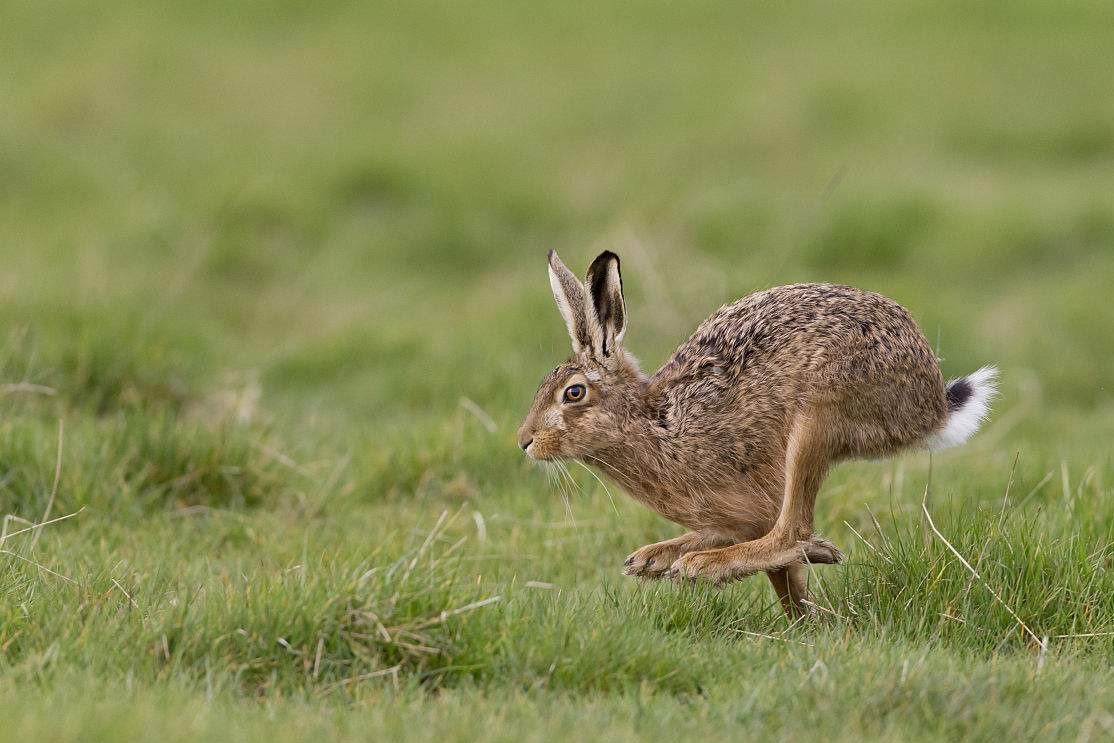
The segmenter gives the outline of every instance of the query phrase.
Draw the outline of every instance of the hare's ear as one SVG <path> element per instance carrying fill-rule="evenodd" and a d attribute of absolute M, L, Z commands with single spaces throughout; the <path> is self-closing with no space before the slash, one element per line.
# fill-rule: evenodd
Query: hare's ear
<path fill-rule="evenodd" d="M 602 333 L 601 344 L 596 355 L 602 358 L 611 357 L 619 348 L 627 326 L 619 257 L 611 251 L 604 251 L 593 262 L 587 271 L 586 284 L 590 293 L 591 307 Z"/>
<path fill-rule="evenodd" d="M 554 298 L 568 329 L 574 353 L 591 352 L 599 345 L 602 334 L 593 314 L 589 312 L 584 286 L 562 262 L 554 249 L 548 252 L 548 270 L 550 283 Z"/>

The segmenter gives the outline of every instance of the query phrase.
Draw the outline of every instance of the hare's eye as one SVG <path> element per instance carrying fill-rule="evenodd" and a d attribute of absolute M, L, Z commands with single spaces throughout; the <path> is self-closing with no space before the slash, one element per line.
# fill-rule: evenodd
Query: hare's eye
<path fill-rule="evenodd" d="M 566 388 L 564 392 L 564 401 L 568 403 L 574 403 L 582 401 L 586 395 L 586 387 L 582 384 L 574 384 Z"/>

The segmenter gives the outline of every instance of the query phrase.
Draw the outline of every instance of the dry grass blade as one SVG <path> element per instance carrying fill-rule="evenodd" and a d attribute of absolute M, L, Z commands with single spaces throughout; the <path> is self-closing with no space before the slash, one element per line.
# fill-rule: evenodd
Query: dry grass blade
<path fill-rule="evenodd" d="M 64 419 L 59 419 L 56 461 L 53 482 L 50 494 L 40 524 L 47 524 L 56 496 L 60 481 L 64 438 Z M 28 551 L 33 552 L 41 533 L 41 525 L 33 533 Z"/>
<path fill-rule="evenodd" d="M 851 620 L 847 617 L 837 612 L 833 609 L 822 605 L 812 600 L 804 600 L 802 603 L 827 614 L 829 614 L 845 622 L 850 622 Z"/>
<path fill-rule="evenodd" d="M 427 535 L 422 544 L 408 563 L 399 581 L 399 586 L 405 585 L 410 575 L 426 552 L 434 541 L 440 534 L 442 530 L 447 524 L 449 514 L 449 510 L 443 510 L 434 526 Z M 401 588 L 394 593 L 389 603 L 393 605 L 397 602 L 400 594 Z"/>
<path fill-rule="evenodd" d="M 1074 634 L 1067 634 L 1051 635 L 1050 639 L 1076 639 L 1085 638 L 1108 637 L 1114 636 L 1114 631 L 1103 631 L 1101 632 L 1082 633 Z"/>
<path fill-rule="evenodd" d="M 19 383 L 11 383 L 0 385 L 0 395 L 19 394 L 38 394 L 48 396 L 54 396 L 58 393 L 55 389 L 47 386 L 25 382 Z"/>
<path fill-rule="evenodd" d="M 259 440 L 251 440 L 250 445 L 271 459 L 288 468 L 294 471 L 307 476 L 312 475 L 310 471 L 288 455 L 269 445 Z"/>
<path fill-rule="evenodd" d="M 807 647 L 815 647 L 812 643 L 762 633 L 738 629 L 732 629 L 731 631 L 741 634 L 759 638 L 773 640 L 791 644 L 798 644 Z"/>
<path fill-rule="evenodd" d="M 0 528 L 0 542 L 7 540 L 9 525 L 13 522 L 17 522 L 26 524 L 30 527 L 35 527 L 35 522 L 26 519 L 14 514 L 8 514 L 4 516 L 2 525 Z"/>
<path fill-rule="evenodd" d="M 66 515 L 47 521 L 40 522 L 31 526 L 10 533 L 6 533 L 0 536 L 0 543 L 6 540 L 24 533 L 40 530 L 45 526 L 60 522 L 71 518 L 81 513 L 86 508 L 83 506 L 78 510 Z"/>
<path fill-rule="evenodd" d="M 139 612 L 142 617 L 146 620 L 146 615 L 132 596 L 115 578 L 111 578 L 111 581 L 118 590 L 124 595 L 135 610 Z"/>
<path fill-rule="evenodd" d="M 1049 471 L 1029 492 L 1027 495 L 1018 502 L 1016 508 L 1019 509 L 1023 507 L 1031 498 L 1053 479 L 1054 475 L 1054 471 Z"/>
<path fill-rule="evenodd" d="M 467 397 L 460 397 L 460 403 L 461 407 L 471 414 L 489 433 L 493 434 L 498 431 L 498 426 L 494 419 L 476 403 Z"/>
<path fill-rule="evenodd" d="M 0 554 L 5 554 L 32 565 L 41 570 L 49 574 L 62 579 L 74 585 L 78 585 L 77 581 L 69 577 L 55 571 L 35 561 L 10 550 L 0 549 Z"/>
<path fill-rule="evenodd" d="M 922 503 L 922 509 L 927 523 L 931 530 L 936 536 L 956 558 L 990 593 L 996 601 L 1002 605 L 1024 631 L 1040 646 L 1042 642 L 1041 638 L 1032 631 L 1028 626 L 1000 595 L 947 539 L 936 526 L 925 503 Z"/>
<path fill-rule="evenodd" d="M 486 522 L 481 512 L 477 510 L 473 512 L 472 516 L 476 527 L 477 537 L 477 541 L 481 542 L 485 542 L 487 538 Z"/>
<path fill-rule="evenodd" d="M 893 551 L 893 545 L 882 528 L 878 518 L 868 504 L 866 508 L 869 515 L 879 537 L 885 544 L 887 549 L 891 552 Z"/>
<path fill-rule="evenodd" d="M 870 549 L 881 557 L 887 562 L 892 564 L 893 561 L 885 554 L 880 551 L 872 544 L 848 522 L 844 519 L 843 524 Z"/>
<path fill-rule="evenodd" d="M 443 611 L 437 616 L 409 625 L 410 629 L 422 629 L 440 624 L 444 622 L 448 619 L 501 601 L 501 595 L 496 595 L 485 599 L 471 603 L 453 610 L 447 610 Z"/>
<path fill-rule="evenodd" d="M 389 675 L 394 677 L 397 682 L 397 677 L 402 667 L 402 663 L 387 668 L 362 674 L 336 682 L 325 687 L 325 690 L 330 690 L 342 686 L 346 686 L 364 681 Z"/>
<path fill-rule="evenodd" d="M 998 525 L 999 531 L 1003 527 L 1009 505 L 1009 497 L 1013 485 L 1020 456 L 1020 450 L 1015 455 L 1010 471 L 1009 477 L 1005 488 L 1001 510 Z"/>

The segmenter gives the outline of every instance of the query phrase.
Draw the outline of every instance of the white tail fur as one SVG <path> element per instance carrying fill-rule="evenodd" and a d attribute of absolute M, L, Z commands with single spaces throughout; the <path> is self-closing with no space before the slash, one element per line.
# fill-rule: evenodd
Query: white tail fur
<path fill-rule="evenodd" d="M 925 443 L 929 449 L 937 450 L 957 446 L 965 442 L 973 436 L 989 413 L 990 403 L 997 394 L 998 369 L 992 366 L 985 366 L 970 374 L 947 384 L 950 409 L 954 394 L 958 390 L 966 393 L 966 397 L 958 401 L 958 406 L 951 409 L 942 427 L 926 438 Z"/>

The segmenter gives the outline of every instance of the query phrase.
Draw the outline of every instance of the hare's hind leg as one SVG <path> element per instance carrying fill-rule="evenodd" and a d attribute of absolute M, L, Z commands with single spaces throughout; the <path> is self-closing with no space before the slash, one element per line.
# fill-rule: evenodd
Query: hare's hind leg
<path fill-rule="evenodd" d="M 787 568 L 768 572 L 767 575 L 778 597 L 784 611 L 788 618 L 795 619 L 811 614 L 808 589 L 808 566 L 801 564 L 795 564 Z"/>
<path fill-rule="evenodd" d="M 795 420 L 789 437 L 786 460 L 786 477 L 784 495 L 779 516 L 772 530 L 761 538 L 720 549 L 691 552 L 679 558 L 670 568 L 668 576 L 694 579 L 701 578 L 720 583 L 754 574 L 785 569 L 806 559 L 813 563 L 835 563 L 843 559 L 840 551 L 826 539 L 812 534 L 813 510 L 820 485 L 836 452 L 824 408 L 814 408 Z"/>
<path fill-rule="evenodd" d="M 692 551 L 712 548 L 727 544 L 726 540 L 713 536 L 696 532 L 689 532 L 675 538 L 644 546 L 630 555 L 624 563 L 623 575 L 648 578 L 660 578 L 679 557 Z"/>

